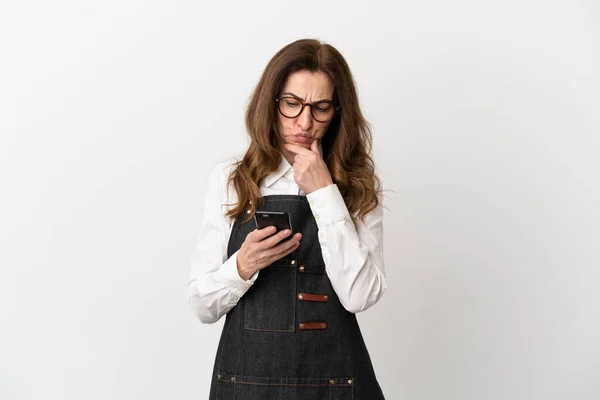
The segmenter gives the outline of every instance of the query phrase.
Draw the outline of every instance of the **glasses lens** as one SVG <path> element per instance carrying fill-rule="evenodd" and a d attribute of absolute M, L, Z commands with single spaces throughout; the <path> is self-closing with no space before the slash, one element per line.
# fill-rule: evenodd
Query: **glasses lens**
<path fill-rule="evenodd" d="M 334 106 L 330 103 L 325 102 L 323 103 L 316 103 L 311 107 L 312 115 L 314 119 L 320 122 L 326 122 L 330 120 L 333 116 L 334 112 Z"/>
<path fill-rule="evenodd" d="M 301 102 L 293 98 L 281 98 L 279 101 L 279 110 L 284 116 L 289 118 L 293 118 L 299 115 L 303 108 Z"/>

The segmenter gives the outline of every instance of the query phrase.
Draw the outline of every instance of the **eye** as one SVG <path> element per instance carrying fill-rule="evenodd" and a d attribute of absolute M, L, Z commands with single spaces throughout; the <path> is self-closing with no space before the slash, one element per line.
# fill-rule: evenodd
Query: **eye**
<path fill-rule="evenodd" d="M 317 104 L 315 108 L 316 108 L 317 111 L 322 112 L 328 112 L 331 108 L 331 104 L 327 103 L 320 103 L 322 104 Z"/>
<path fill-rule="evenodd" d="M 286 98 L 285 103 L 285 105 L 289 107 L 295 107 L 299 106 L 299 102 L 298 102 L 294 100 L 287 100 Z"/>

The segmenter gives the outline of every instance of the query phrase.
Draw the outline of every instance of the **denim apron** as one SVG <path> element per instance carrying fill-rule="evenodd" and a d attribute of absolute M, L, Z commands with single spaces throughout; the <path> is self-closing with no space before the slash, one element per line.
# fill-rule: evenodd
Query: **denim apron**
<path fill-rule="evenodd" d="M 301 245 L 292 253 L 261 270 L 254 284 L 227 314 L 216 356 L 210 393 L 210 400 L 287 400 L 296 399 L 325 400 L 378 400 L 384 398 L 373 369 L 355 314 L 348 312 L 341 304 L 326 274 L 318 237 L 318 228 L 306 197 L 297 195 L 271 195 L 263 197 L 263 205 L 258 209 L 266 211 L 287 211 L 290 215 L 293 233 L 302 232 Z M 239 249 L 248 234 L 256 228 L 254 220 L 244 223 L 242 215 L 235 220 L 229 240 L 227 253 L 229 258 Z"/>

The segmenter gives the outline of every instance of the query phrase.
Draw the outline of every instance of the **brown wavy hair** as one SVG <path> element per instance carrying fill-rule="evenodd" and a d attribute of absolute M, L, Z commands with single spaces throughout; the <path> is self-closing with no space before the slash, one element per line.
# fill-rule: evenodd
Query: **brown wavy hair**
<path fill-rule="evenodd" d="M 277 113 L 275 98 L 281 93 L 289 75 L 297 71 L 323 72 L 331 79 L 334 89 L 333 102 L 341 107 L 340 111 L 335 115 L 321 141 L 323 157 L 334 182 L 339 188 L 354 224 L 375 208 L 379 203 L 378 196 L 381 192 L 381 183 L 375 172 L 374 164 L 371 157 L 372 143 L 372 133 L 369 125 L 361 113 L 355 83 L 349 67 L 342 55 L 332 46 L 313 39 L 301 39 L 287 45 L 277 52 L 267 65 L 257 85 L 250 98 L 245 117 L 246 128 L 251 140 L 249 147 L 241 160 L 237 162 L 229 176 L 228 183 L 233 185 L 238 195 L 238 201 L 227 213 L 228 217 L 236 218 L 245 213 L 247 222 L 262 203 L 262 197 L 259 190 L 259 186 L 264 178 L 278 169 L 282 156 L 278 144 L 278 136 L 275 132 Z"/>

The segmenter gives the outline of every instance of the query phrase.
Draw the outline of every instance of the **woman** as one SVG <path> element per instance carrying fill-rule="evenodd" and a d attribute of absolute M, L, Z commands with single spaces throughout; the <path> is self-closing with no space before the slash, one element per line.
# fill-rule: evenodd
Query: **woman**
<path fill-rule="evenodd" d="M 315 40 L 299 40 L 282 48 L 269 62 L 250 100 L 246 116 L 246 126 L 251 142 L 241 161 L 232 160 L 216 166 L 210 176 L 204 217 L 192 263 L 189 296 L 190 305 L 202 323 L 212 323 L 227 314 L 215 360 L 210 399 L 384 399 L 354 314 L 373 306 L 386 290 L 382 249 L 382 209 L 379 184 L 370 155 L 372 135 L 360 111 L 356 90 L 349 67 L 339 52 L 331 46 Z M 288 229 L 275 233 L 275 227 L 257 229 L 253 216 L 257 210 L 289 212 L 293 233 Z"/>

